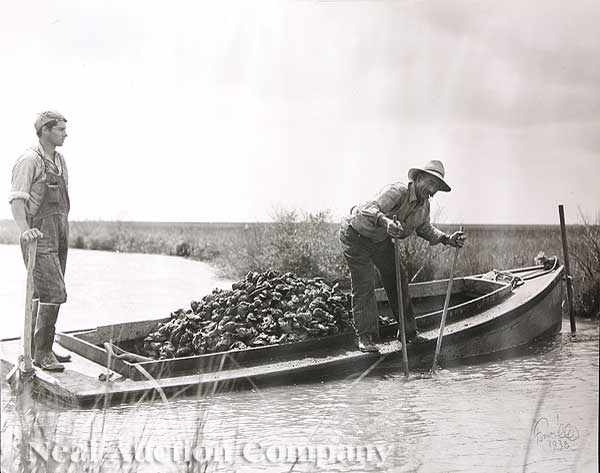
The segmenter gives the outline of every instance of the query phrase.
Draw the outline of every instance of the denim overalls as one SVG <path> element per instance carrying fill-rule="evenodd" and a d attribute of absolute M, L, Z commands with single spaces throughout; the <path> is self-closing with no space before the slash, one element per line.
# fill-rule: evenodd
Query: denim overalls
<path fill-rule="evenodd" d="M 34 274 L 34 290 L 33 299 L 39 299 L 41 303 L 54 304 L 61 304 L 65 302 L 67 297 L 64 279 L 68 247 L 68 215 L 70 207 L 70 202 L 67 188 L 62 171 L 60 174 L 57 168 L 38 153 L 42 159 L 46 176 L 45 189 L 41 203 L 35 215 L 27 217 L 30 228 L 37 228 L 43 233 L 43 237 L 37 240 L 37 253 Z M 23 256 L 27 259 L 26 246 L 22 244 Z"/>

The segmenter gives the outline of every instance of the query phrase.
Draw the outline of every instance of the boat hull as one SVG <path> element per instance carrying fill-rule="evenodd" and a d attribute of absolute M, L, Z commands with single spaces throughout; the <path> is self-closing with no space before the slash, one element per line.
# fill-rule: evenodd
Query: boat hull
<path fill-rule="evenodd" d="M 48 373 L 37 369 L 33 384 L 35 390 L 41 397 L 54 399 L 70 405 L 100 405 L 161 397 L 164 401 L 182 395 L 202 395 L 253 387 L 258 388 L 274 384 L 288 384 L 338 378 L 355 378 L 364 376 L 376 368 L 401 366 L 401 346 L 395 338 L 396 326 L 392 325 L 382 328 L 381 354 L 368 354 L 357 351 L 352 334 L 346 334 L 298 343 L 170 360 L 169 364 L 156 361 L 133 363 L 110 357 L 99 342 L 111 334 L 127 329 L 129 337 L 143 335 L 156 324 L 157 320 L 123 324 L 56 336 L 60 343 L 72 352 L 74 360 L 63 373 Z M 451 310 L 444 334 L 440 359 L 441 365 L 452 365 L 495 354 L 510 354 L 540 338 L 560 331 L 562 322 L 563 287 L 562 282 L 563 268 L 559 267 L 525 283 L 510 292 L 501 287 L 491 293 L 493 306 L 477 300 L 471 305 L 480 311 L 469 315 L 459 304 Z M 420 318 L 425 329 L 421 333 L 421 343 L 408 345 L 408 356 L 411 369 L 429 369 L 431 365 L 439 330 L 435 322 L 440 315 L 436 312 Z M 14 366 L 20 347 L 20 339 L 0 343 L 3 369 L 7 370 Z M 97 378 L 103 374 L 113 374 L 113 381 L 103 382 Z M 437 286 L 445 286 L 438 281 Z"/>
<path fill-rule="evenodd" d="M 562 271 L 558 271 L 553 277 L 541 282 L 545 284 L 539 285 L 539 291 L 522 303 L 512 303 L 510 299 L 504 303 L 491 309 L 489 313 L 465 321 L 464 327 L 456 327 L 445 333 L 441 353 L 441 362 L 445 363 L 504 352 L 509 352 L 529 344 L 534 340 L 561 332 L 562 322 L 563 286 L 561 282 Z M 423 354 L 415 360 L 415 365 L 430 365 L 433 360 L 433 351 L 429 349 L 427 354 Z"/>

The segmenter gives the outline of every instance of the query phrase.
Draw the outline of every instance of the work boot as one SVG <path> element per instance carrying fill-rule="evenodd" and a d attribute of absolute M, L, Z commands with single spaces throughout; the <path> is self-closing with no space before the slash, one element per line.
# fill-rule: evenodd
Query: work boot
<path fill-rule="evenodd" d="M 374 340 L 373 334 L 368 333 L 367 334 L 359 335 L 358 340 L 358 347 L 360 351 L 367 353 L 378 353 L 379 351 L 378 347 L 375 345 Z"/>
<path fill-rule="evenodd" d="M 57 361 L 63 363 L 70 362 L 71 360 L 71 355 L 69 354 L 62 355 L 53 350 L 53 354 Z"/>
<path fill-rule="evenodd" d="M 406 308 L 405 315 L 405 325 L 407 337 L 410 333 L 411 336 L 416 336 L 417 330 L 416 320 L 414 314 L 413 309 L 411 304 Z"/>
<path fill-rule="evenodd" d="M 34 334 L 36 325 L 37 315 L 39 304 L 39 299 L 32 300 L 32 314 L 31 337 L 31 354 L 33 358 L 35 351 Z M 63 363 L 71 361 L 71 355 L 67 354 L 61 355 L 53 350 L 54 355 L 57 361 Z"/>
<path fill-rule="evenodd" d="M 407 345 L 409 344 L 416 345 L 426 343 L 429 341 L 426 338 L 421 336 L 419 332 L 415 330 L 415 331 L 411 333 L 406 335 L 406 339 Z"/>
<path fill-rule="evenodd" d="M 58 362 L 52 351 L 51 351 L 41 355 L 36 352 L 36 357 L 33 361 L 34 365 L 44 370 L 49 371 L 61 372 L 64 371 L 64 365 Z"/>
<path fill-rule="evenodd" d="M 32 324 L 31 347 L 31 353 L 33 357 L 35 350 L 34 336 L 35 330 L 38 310 L 39 304 L 39 299 L 32 300 Z M 54 358 L 59 362 L 63 363 L 71 361 L 71 355 L 67 354 L 62 355 L 53 350 Z M 53 329 L 52 339 L 54 342 L 55 329 L 55 325 L 51 328 Z"/>
<path fill-rule="evenodd" d="M 67 354 L 62 355 L 57 353 L 56 351 L 52 350 L 55 359 L 59 362 L 70 362 L 71 360 L 71 355 Z M 52 327 L 52 340 L 54 344 L 55 328 L 55 323 Z M 57 306 L 57 317 L 60 306 Z"/>
<path fill-rule="evenodd" d="M 417 329 L 416 322 L 414 315 L 412 311 L 412 306 L 406 309 L 404 318 L 405 322 L 405 328 L 406 332 L 405 333 L 407 345 L 414 342 L 419 338 L 419 333 Z M 402 341 L 401 340 L 401 336 L 398 330 L 398 340 Z"/>
<path fill-rule="evenodd" d="M 64 371 L 64 366 L 58 362 L 52 351 L 52 346 L 54 341 L 55 325 L 60 305 L 40 303 L 39 305 L 34 333 L 34 344 L 35 350 L 33 364 L 45 370 L 52 371 Z"/>

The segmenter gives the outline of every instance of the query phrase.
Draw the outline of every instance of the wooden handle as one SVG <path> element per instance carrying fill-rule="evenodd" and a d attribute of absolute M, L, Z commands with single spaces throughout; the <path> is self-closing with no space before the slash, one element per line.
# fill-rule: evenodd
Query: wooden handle
<path fill-rule="evenodd" d="M 441 348 L 443 336 L 450 299 L 452 290 L 454 272 L 458 255 L 459 247 L 456 247 L 454 254 L 450 273 L 448 286 L 444 303 L 444 305 L 437 342 L 433 361 L 431 371 L 433 373 L 436 371 L 437 361 Z M 463 231 L 463 226 L 461 226 L 459 231 Z"/>
<path fill-rule="evenodd" d="M 563 249 L 564 264 L 566 275 L 567 300 L 569 315 L 571 332 L 576 333 L 576 324 L 573 311 L 573 288 L 570 270 L 567 237 L 564 213 L 564 207 L 561 203 L 558 207 L 561 232 L 561 237 Z"/>
<path fill-rule="evenodd" d="M 25 312 L 23 341 L 24 364 L 23 371 L 32 371 L 32 355 L 31 351 L 32 325 L 32 301 L 34 289 L 34 280 L 33 275 L 35 266 L 37 250 L 37 239 L 28 244 L 27 272 L 26 289 Z"/>
<path fill-rule="evenodd" d="M 404 314 L 404 304 L 402 291 L 401 270 L 401 263 L 400 244 L 398 238 L 394 238 L 395 261 L 396 275 L 396 285 L 398 309 L 399 329 L 402 346 L 403 364 L 403 369 L 405 377 L 409 377 L 408 358 L 407 353 L 406 338 Z M 393 219 L 394 223 L 397 223 L 397 215 L 393 215 Z"/>

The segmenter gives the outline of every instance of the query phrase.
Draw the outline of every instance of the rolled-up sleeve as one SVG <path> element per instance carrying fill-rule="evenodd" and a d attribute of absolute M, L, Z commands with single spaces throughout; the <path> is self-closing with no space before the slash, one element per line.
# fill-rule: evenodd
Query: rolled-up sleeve
<path fill-rule="evenodd" d="M 421 237 L 427 240 L 432 246 L 440 243 L 442 238 L 446 234 L 441 231 L 428 222 L 425 222 L 420 226 L 416 229 L 416 233 Z"/>
<path fill-rule="evenodd" d="M 425 210 L 425 216 L 424 221 L 421 225 L 416 228 L 416 233 L 421 237 L 430 242 L 431 247 L 432 246 L 440 243 L 445 234 L 445 233 L 435 227 L 430 223 L 430 219 L 429 210 Z"/>
<path fill-rule="evenodd" d="M 368 202 L 360 209 L 360 214 L 370 220 L 375 226 L 380 217 L 389 213 L 400 203 L 407 193 L 407 189 L 398 187 L 394 185 L 389 185 L 381 191 L 375 200 Z"/>
<path fill-rule="evenodd" d="M 36 171 L 36 165 L 34 160 L 27 156 L 24 156 L 18 160 L 14 166 L 12 171 L 11 188 L 8 199 L 9 203 L 16 199 L 20 199 L 29 200 L 31 197 L 31 187 Z"/>

